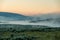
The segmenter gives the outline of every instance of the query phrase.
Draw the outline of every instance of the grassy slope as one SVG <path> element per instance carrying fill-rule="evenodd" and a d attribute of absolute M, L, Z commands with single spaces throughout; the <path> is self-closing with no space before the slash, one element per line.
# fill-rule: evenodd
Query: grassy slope
<path fill-rule="evenodd" d="M 24 39 L 25 40 L 25 38 L 28 39 L 34 40 L 32 39 L 37 40 L 60 40 L 60 31 L 50 32 L 39 32 L 35 31 L 37 32 L 33 31 L 35 32 L 0 32 L 0 38 L 13 38 L 14 39 L 19 37 L 20 38 Z"/>
<path fill-rule="evenodd" d="M 4 28 L 0 28 L 0 40 L 3 40 L 4 39 L 4 40 L 60 40 L 60 27 L 59 28 L 48 28 L 46 26 L 43 26 L 47 28 L 42 28 L 39 26 L 39 28 L 35 28 L 36 26 L 32 27 L 32 25 L 26 25 L 24 26 L 24 25 L 9 25 L 8 24 L 6 25 L 5 23 L 4 25 L 0 25 L 0 26 L 7 26 L 7 27 Z M 12 26 L 12 28 L 9 28 L 8 26 L 10 26 L 10 27 Z M 17 27 L 16 26 L 17 26 Z M 8 28 L 7 27 L 8 27 Z"/>

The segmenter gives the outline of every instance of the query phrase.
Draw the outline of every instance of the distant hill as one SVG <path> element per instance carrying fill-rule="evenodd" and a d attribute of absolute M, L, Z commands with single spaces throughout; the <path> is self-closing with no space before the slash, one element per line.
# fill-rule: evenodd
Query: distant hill
<path fill-rule="evenodd" d="M 55 21 L 60 22 L 60 13 L 50 13 L 46 14 L 38 15 L 33 16 L 33 18 L 31 22 L 38 22 L 49 21 Z"/>
<path fill-rule="evenodd" d="M 40 25 L 53 27 L 60 27 L 60 13 L 51 13 L 39 15 L 31 16 L 27 16 L 15 13 L 5 12 L 0 12 L 0 25 L 1 23 L 6 24 L 4 23 L 9 24 L 15 24 L 28 25 Z"/>
<path fill-rule="evenodd" d="M 30 19 L 28 18 L 30 17 L 26 16 L 20 14 L 7 12 L 0 12 L 0 20 L 17 20 L 15 21 L 20 20 L 25 20 Z"/>

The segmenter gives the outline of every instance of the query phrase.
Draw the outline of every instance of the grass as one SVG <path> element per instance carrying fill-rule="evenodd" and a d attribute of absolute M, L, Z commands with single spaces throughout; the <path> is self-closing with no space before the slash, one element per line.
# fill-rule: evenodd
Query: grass
<path fill-rule="evenodd" d="M 36 25 L 31 26 L 33 25 L 16 25 L 8 24 L 10 25 L 6 24 L 1 24 L 3 25 L 0 25 L 1 26 L 0 31 L 0 40 L 60 40 L 60 27 L 58 28 L 59 27 L 52 28 L 54 27 L 41 26 L 37 25 L 37 28 Z M 9 27 L 8 28 L 8 26 L 9 26 Z M 33 28 L 33 26 L 34 26 L 34 27 Z"/>
<path fill-rule="evenodd" d="M 20 39 L 21 40 L 29 40 L 27 39 L 32 40 L 60 40 L 60 31 L 50 32 L 40 32 L 36 31 L 32 32 L 31 31 L 29 32 L 18 32 L 20 33 L 16 32 L 0 32 L 0 40 L 3 39 L 7 39 L 11 40 L 9 39 L 14 40 L 12 39 L 16 40 Z"/>

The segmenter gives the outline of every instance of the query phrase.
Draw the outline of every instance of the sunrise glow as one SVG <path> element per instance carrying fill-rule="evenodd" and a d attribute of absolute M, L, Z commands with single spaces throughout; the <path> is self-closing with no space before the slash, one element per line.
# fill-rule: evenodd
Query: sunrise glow
<path fill-rule="evenodd" d="M 29 15 L 39 14 L 44 13 L 56 12 L 60 12 L 59 4 L 60 3 L 56 2 L 56 0 L 0 0 L 0 12 L 15 12 L 20 14 Z"/>

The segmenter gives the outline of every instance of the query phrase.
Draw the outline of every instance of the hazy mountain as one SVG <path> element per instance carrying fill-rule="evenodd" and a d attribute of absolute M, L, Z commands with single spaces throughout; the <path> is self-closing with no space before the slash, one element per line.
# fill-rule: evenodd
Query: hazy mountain
<path fill-rule="evenodd" d="M 14 20 L 18 21 L 19 20 L 26 20 L 29 19 L 27 20 L 31 19 L 27 16 L 26 16 L 19 14 L 6 12 L 0 12 L 0 20 Z"/>
<path fill-rule="evenodd" d="M 9 24 L 14 24 L 27 25 L 40 25 L 53 27 L 60 27 L 60 13 L 53 13 L 40 15 L 30 16 L 26 16 L 19 14 L 6 12 L 0 12 L 0 23 Z M 6 21 L 5 22 L 5 20 L 6 20 Z M 8 21 L 7 22 L 7 20 L 8 20 Z"/>
<path fill-rule="evenodd" d="M 58 21 L 59 23 L 60 19 L 60 13 L 49 13 L 51 14 L 47 14 L 37 15 L 33 16 L 33 18 L 31 22 L 37 22 L 48 21 Z"/>
<path fill-rule="evenodd" d="M 60 13 L 52 13 L 40 15 L 31 16 L 27 16 L 15 13 L 4 12 L 0 12 L 0 21 L 3 20 L 1 21 L 6 20 L 13 21 L 11 20 L 16 21 L 22 21 L 20 20 L 24 21 L 27 20 L 28 22 L 28 20 L 32 23 L 38 22 L 51 21 L 60 22 Z"/>

